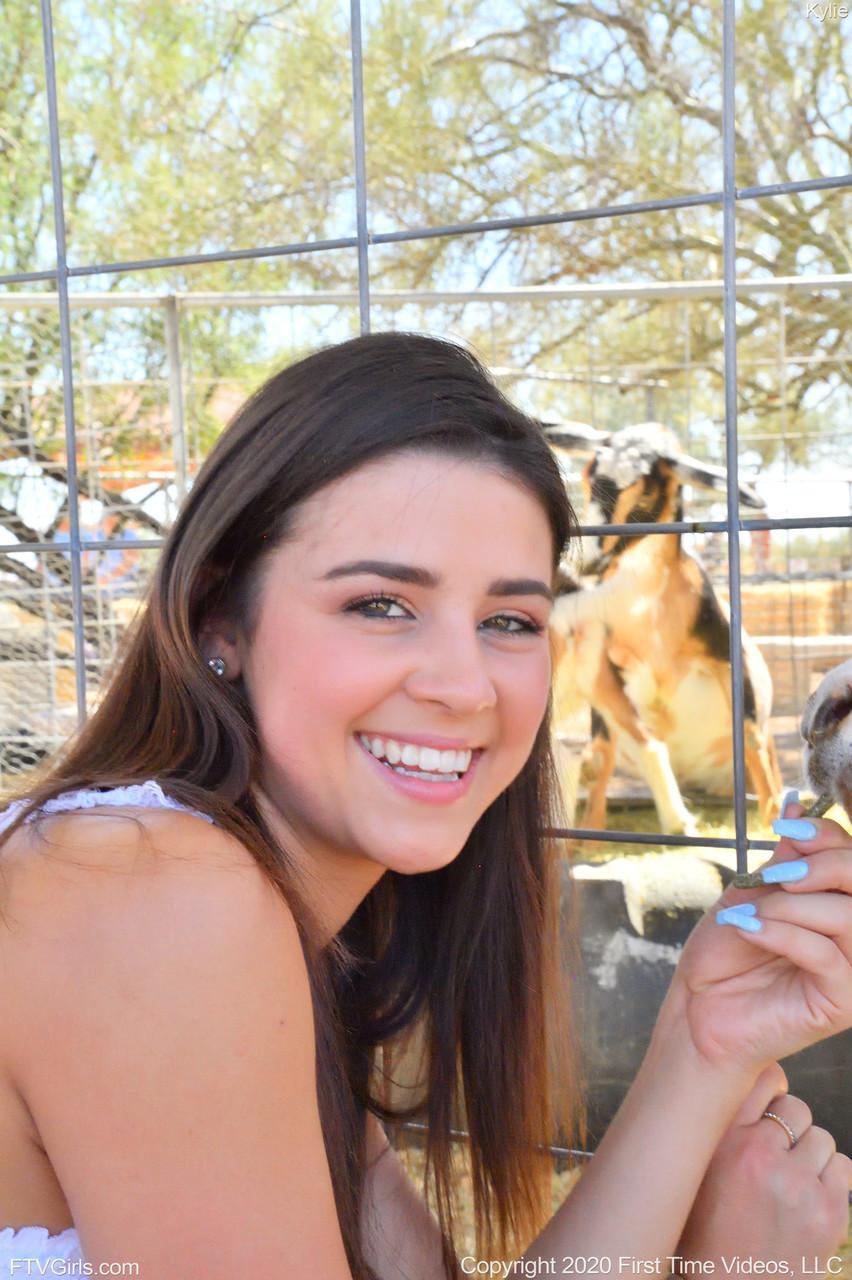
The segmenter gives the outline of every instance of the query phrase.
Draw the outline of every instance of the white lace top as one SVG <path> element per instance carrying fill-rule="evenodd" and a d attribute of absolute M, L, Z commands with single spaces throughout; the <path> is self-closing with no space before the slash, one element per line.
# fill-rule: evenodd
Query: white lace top
<path fill-rule="evenodd" d="M 45 1226 L 26 1226 L 17 1230 L 9 1227 L 0 1230 L 0 1278 L 53 1274 L 57 1269 L 49 1265 L 52 1260 L 61 1260 L 63 1265 L 56 1274 L 72 1274 L 71 1269 L 64 1266 L 65 1262 L 85 1262 L 77 1232 L 73 1226 L 53 1236 Z M 149 780 L 143 783 L 101 791 L 90 789 L 69 792 L 46 801 L 41 810 L 46 813 L 108 805 L 163 807 L 194 813 L 212 823 L 212 818 L 177 801 L 165 794 L 157 781 Z M 0 813 L 0 833 L 8 826 L 26 802 L 15 801 Z M 78 1267 L 73 1274 L 85 1274 Z M 25 820 L 34 821 L 35 813 Z M 19 1264 L 13 1268 L 12 1261 Z"/>

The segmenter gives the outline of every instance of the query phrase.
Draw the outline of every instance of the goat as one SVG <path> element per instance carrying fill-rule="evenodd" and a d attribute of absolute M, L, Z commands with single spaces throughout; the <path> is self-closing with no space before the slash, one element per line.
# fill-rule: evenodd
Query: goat
<path fill-rule="evenodd" d="M 606 788 L 618 756 L 649 783 L 664 833 L 696 834 L 695 821 L 681 797 L 680 786 L 695 786 L 709 794 L 731 794 L 732 724 L 729 615 L 699 561 L 684 550 L 679 533 L 645 534 L 605 534 L 597 538 L 594 555 L 583 560 L 582 575 L 593 582 L 578 589 L 568 570 L 563 577 L 551 617 L 555 727 L 582 704 L 592 706 L 592 752 L 600 759 L 597 777 L 590 788 L 583 825 L 600 829 L 606 826 Z M 574 423 L 544 427 L 556 456 L 593 451 L 582 475 L 586 499 L 583 525 L 675 522 L 683 519 L 682 485 L 726 490 L 725 472 L 683 454 L 675 435 L 661 423 L 645 423 L 609 433 Z M 746 767 L 764 821 L 777 816 L 781 781 L 774 744 L 767 727 L 773 690 L 767 665 L 753 640 L 743 632 Z M 745 506 L 761 509 L 765 504 L 753 489 L 742 483 L 738 493 Z"/>
<path fill-rule="evenodd" d="M 801 734 L 805 744 L 803 759 L 805 779 L 816 794 L 843 806 L 852 818 L 852 658 L 829 670 L 806 703 L 801 722 Z"/>

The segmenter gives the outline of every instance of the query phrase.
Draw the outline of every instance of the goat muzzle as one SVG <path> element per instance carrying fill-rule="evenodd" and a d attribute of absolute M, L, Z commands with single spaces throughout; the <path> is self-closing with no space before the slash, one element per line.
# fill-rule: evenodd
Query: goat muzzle
<path fill-rule="evenodd" d="M 852 711 L 852 686 L 847 686 L 846 692 L 822 701 L 817 708 L 810 726 L 806 727 L 804 721 L 801 727 L 801 734 L 806 743 L 812 747 L 818 743 L 834 736 Z"/>

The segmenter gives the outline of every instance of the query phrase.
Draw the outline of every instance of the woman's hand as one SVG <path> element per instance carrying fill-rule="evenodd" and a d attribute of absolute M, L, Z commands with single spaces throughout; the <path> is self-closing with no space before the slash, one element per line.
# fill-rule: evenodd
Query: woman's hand
<path fill-rule="evenodd" d="M 788 1094 L 786 1075 L 776 1062 L 762 1072 L 713 1155 L 674 1255 L 694 1263 L 715 1262 L 715 1275 L 724 1275 L 734 1258 L 786 1263 L 778 1274 L 800 1277 L 806 1264 L 814 1274 L 816 1257 L 820 1271 L 847 1239 L 848 1193 L 852 1183 L 852 1160 L 837 1151 L 833 1137 L 824 1129 L 811 1125 L 811 1113 L 805 1101 Z M 798 1140 L 792 1150 L 782 1126 L 762 1114 L 770 1109 L 789 1124 Z M 690 1275 L 706 1274 L 704 1267 L 686 1268 Z"/>
<path fill-rule="evenodd" d="M 817 835 L 809 840 L 782 838 L 767 866 L 798 860 L 808 867 L 803 879 L 749 890 L 729 886 L 688 938 L 672 983 L 681 998 L 691 1037 L 698 1052 L 714 1065 L 725 1064 L 758 1071 L 774 1061 L 852 1027 L 852 837 L 834 821 L 811 819 Z M 760 932 L 747 932 L 734 925 L 720 925 L 715 918 L 719 909 L 748 902 L 755 905 Z M 802 811 L 798 804 L 787 806 L 785 817 L 797 817 Z"/>

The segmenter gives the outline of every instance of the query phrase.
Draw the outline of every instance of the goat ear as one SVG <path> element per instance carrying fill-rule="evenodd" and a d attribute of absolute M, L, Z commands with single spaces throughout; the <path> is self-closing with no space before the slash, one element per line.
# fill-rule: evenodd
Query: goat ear
<path fill-rule="evenodd" d="M 611 433 L 601 431 L 587 424 L 572 421 L 564 423 L 541 423 L 549 444 L 563 452 L 570 453 L 588 453 L 609 441 Z"/>
<path fill-rule="evenodd" d="M 724 469 L 686 456 L 681 456 L 669 460 L 682 483 L 724 492 L 727 490 L 727 474 Z M 740 481 L 738 491 L 740 503 L 751 508 L 764 510 L 767 502 L 750 486 Z"/>

